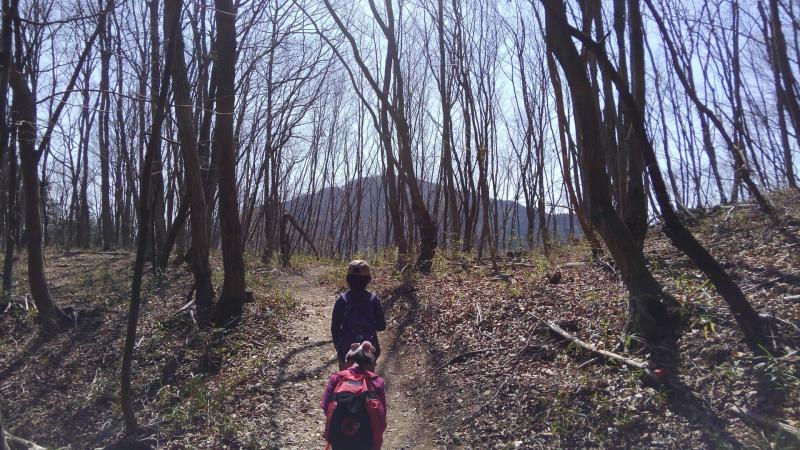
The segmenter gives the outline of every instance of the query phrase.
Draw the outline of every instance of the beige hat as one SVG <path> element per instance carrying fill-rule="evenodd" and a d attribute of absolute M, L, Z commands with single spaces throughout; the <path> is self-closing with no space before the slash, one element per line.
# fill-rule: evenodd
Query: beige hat
<path fill-rule="evenodd" d="M 354 260 L 348 264 L 347 275 L 366 276 L 370 276 L 370 266 L 366 261 L 362 260 Z"/>

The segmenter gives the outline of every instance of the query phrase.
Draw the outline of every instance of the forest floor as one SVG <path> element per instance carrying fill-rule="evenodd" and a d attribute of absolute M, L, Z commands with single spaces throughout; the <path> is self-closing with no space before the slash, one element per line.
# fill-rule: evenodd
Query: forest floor
<path fill-rule="evenodd" d="M 654 224 L 645 247 L 651 271 L 688 312 L 669 386 L 650 385 L 641 373 L 594 357 L 550 333 L 539 319 L 551 321 L 592 345 L 640 359 L 647 357 L 620 340 L 626 309 L 625 291 L 609 259 L 594 260 L 582 244 L 557 246 L 548 258 L 537 253 L 504 257 L 500 262 L 502 277 L 492 273 L 487 264 L 459 254 L 437 258 L 432 275 L 398 274 L 392 268 L 393 255 L 373 255 L 373 288 L 383 300 L 390 326 L 380 335 L 383 351 L 377 371 L 386 378 L 389 418 L 385 449 L 611 447 L 712 448 L 797 448 L 796 439 L 736 415 L 734 407 L 744 407 L 770 420 L 800 427 L 800 355 L 756 359 L 746 346 L 732 316 L 709 282 L 666 239 Z M 297 257 L 291 270 L 276 270 L 254 259 L 248 260 L 247 282 L 254 295 L 240 326 L 228 332 L 198 330 L 189 314 L 179 312 L 193 283 L 186 267 L 172 267 L 164 274 L 147 274 L 134 369 L 135 407 L 143 430 L 137 441 L 141 448 L 322 448 L 323 416 L 318 404 L 328 374 L 336 370 L 335 354 L 329 339 L 329 319 L 336 293 L 343 288 L 343 266 Z M 117 444 L 116 448 L 132 448 L 133 441 L 121 441 L 121 415 L 117 401 L 120 350 L 124 336 L 132 257 L 130 253 L 48 250 L 47 271 L 54 298 L 76 315 L 75 327 L 50 338 L 37 333 L 25 283 L 16 284 L 11 304 L 0 303 L 0 402 L 7 429 L 48 447 L 96 448 Z M 783 192 L 772 199 L 785 216 L 778 228 L 752 205 L 742 204 L 697 212 L 692 231 L 718 257 L 761 313 L 767 315 L 785 347 L 800 349 L 800 194 Z M 223 281 L 219 255 L 212 259 L 215 287 Z M 24 254 L 16 265 L 16 280 L 25 280 Z"/>

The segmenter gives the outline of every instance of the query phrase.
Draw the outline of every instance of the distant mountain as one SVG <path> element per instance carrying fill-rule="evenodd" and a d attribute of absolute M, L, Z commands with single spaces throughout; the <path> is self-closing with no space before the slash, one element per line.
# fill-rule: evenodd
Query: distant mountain
<path fill-rule="evenodd" d="M 303 225 L 308 233 L 314 237 L 316 245 L 329 252 L 337 253 L 342 250 L 341 246 L 351 242 L 358 242 L 357 250 L 362 251 L 382 247 L 392 240 L 386 228 L 390 221 L 387 208 L 387 197 L 380 177 L 367 177 L 341 185 L 295 197 L 286 203 L 286 209 L 294 216 L 299 218 L 310 217 Z M 509 249 L 523 248 L 527 246 L 525 237 L 528 224 L 525 206 L 511 200 L 491 200 L 492 208 L 497 215 L 496 221 L 499 231 L 497 238 L 500 248 Z M 548 227 L 551 236 L 562 241 L 568 238 L 570 227 L 568 214 L 554 214 L 549 216 Z M 432 211 L 438 185 L 428 182 L 421 182 L 421 190 L 428 206 Z M 439 216 L 440 227 L 443 222 L 444 207 L 440 207 Z M 581 234 L 576 220 L 572 226 L 576 234 Z M 357 207 L 357 193 L 361 191 L 361 205 Z M 480 218 L 476 235 L 480 235 Z M 538 233 L 538 222 L 534 226 Z M 308 217 L 309 208 L 313 208 Z"/>

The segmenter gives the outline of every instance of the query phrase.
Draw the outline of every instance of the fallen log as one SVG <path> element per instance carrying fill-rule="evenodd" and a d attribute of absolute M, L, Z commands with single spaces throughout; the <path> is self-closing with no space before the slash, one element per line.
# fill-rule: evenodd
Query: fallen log
<path fill-rule="evenodd" d="M 646 362 L 636 360 L 605 350 L 599 349 L 594 346 L 579 339 L 553 323 L 542 319 L 534 315 L 533 317 L 547 326 L 554 333 L 574 343 L 575 345 L 603 358 L 621 363 L 631 368 L 642 371 L 648 377 L 659 382 L 659 376 L 650 368 Z"/>
<path fill-rule="evenodd" d="M 768 418 L 752 412 L 747 409 L 742 407 L 732 406 L 730 409 L 731 412 L 743 419 L 746 419 L 772 430 L 782 432 L 790 436 L 799 441 L 800 441 L 800 429 L 779 421 Z"/>

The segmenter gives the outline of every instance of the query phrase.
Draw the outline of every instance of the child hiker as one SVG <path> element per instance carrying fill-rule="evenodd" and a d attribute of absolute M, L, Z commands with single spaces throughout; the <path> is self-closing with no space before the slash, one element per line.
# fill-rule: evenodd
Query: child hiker
<path fill-rule="evenodd" d="M 352 343 L 357 342 L 369 341 L 373 346 L 375 360 L 380 356 L 380 346 L 376 332 L 385 330 L 386 322 L 382 306 L 378 296 L 365 289 L 371 279 L 370 267 L 366 261 L 360 260 L 354 260 L 348 266 L 346 280 L 350 289 L 338 297 L 335 303 L 332 316 L 331 327 L 332 340 L 336 349 L 340 371 L 346 367 L 345 359 Z"/>
<path fill-rule="evenodd" d="M 352 343 L 345 357 L 347 368 L 331 375 L 328 381 L 320 404 L 326 415 L 326 423 L 324 436 L 331 450 L 380 450 L 383 440 L 383 434 L 386 428 L 386 399 L 383 379 L 371 371 L 375 367 L 376 350 L 368 340 L 361 343 Z"/>

